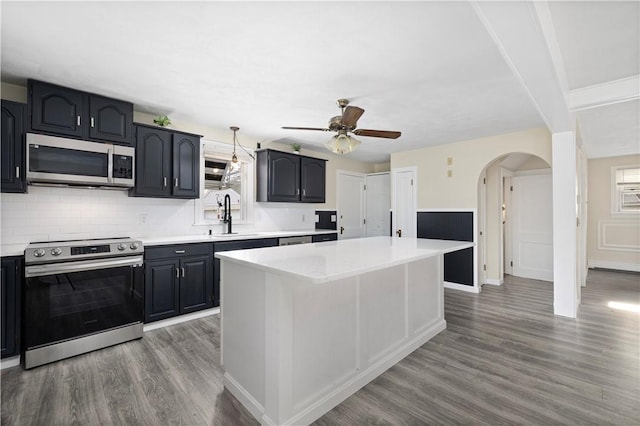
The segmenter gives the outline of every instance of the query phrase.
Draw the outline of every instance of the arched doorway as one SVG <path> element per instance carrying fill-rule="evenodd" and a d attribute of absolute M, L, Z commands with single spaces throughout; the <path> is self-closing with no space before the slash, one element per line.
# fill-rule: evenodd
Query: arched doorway
<path fill-rule="evenodd" d="M 530 278 L 553 281 L 551 170 L 549 163 L 542 158 L 532 154 L 515 152 L 502 155 L 489 162 L 482 171 L 478 179 L 478 227 L 477 234 L 479 267 L 478 276 L 480 284 L 502 285 L 505 273 Z M 517 188 L 515 198 L 513 188 Z"/>

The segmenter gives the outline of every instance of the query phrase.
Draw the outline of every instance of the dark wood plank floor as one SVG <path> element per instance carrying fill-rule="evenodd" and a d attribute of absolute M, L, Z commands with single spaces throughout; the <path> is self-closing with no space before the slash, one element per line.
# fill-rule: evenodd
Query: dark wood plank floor
<path fill-rule="evenodd" d="M 607 307 L 609 301 L 640 304 L 640 275 L 590 270 L 577 321 L 552 315 L 552 283 L 509 277 L 502 287 L 485 286 L 479 295 L 449 290 L 445 291 L 445 312 L 448 328 L 317 421 L 316 425 L 397 424 L 419 425 L 423 424 L 640 425 L 640 315 Z M 27 371 L 19 367 L 3 370 L 1 386 L 1 425 L 155 425 L 174 424 L 197 425 L 248 425 L 257 423 L 241 405 L 222 387 L 222 372 L 219 366 L 219 318 L 213 316 L 149 332 L 141 339 Z"/>

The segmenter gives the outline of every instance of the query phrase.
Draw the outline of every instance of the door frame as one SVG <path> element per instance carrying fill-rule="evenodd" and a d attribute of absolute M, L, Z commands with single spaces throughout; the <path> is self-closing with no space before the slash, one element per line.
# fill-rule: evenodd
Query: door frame
<path fill-rule="evenodd" d="M 394 231 L 397 227 L 397 222 L 398 214 L 396 194 L 395 192 L 397 175 L 404 172 L 412 172 L 413 176 L 413 184 L 411 193 L 413 208 L 409 208 L 409 214 L 412 214 L 412 219 L 410 223 L 412 223 L 412 233 L 413 237 L 417 237 L 417 185 L 418 181 L 417 168 L 416 166 L 405 167 L 393 168 L 391 171 L 391 207 L 392 215 L 391 228 L 392 232 L 390 236 L 394 236 Z"/>
<path fill-rule="evenodd" d="M 499 263 L 500 261 L 499 273 L 500 283 L 504 283 L 504 277 L 505 273 L 512 275 L 513 271 L 512 266 L 505 263 L 505 256 L 509 254 L 509 259 L 513 259 L 511 250 L 512 246 L 512 232 L 511 225 L 512 209 L 511 194 L 509 191 L 509 197 L 504 197 L 506 189 L 512 185 L 511 179 L 515 174 L 514 172 L 501 166 L 501 178 L 500 195 L 500 205 L 504 206 L 503 215 L 501 218 L 503 226 L 500 227 L 500 254 Z M 504 220 L 505 216 L 508 220 Z"/>

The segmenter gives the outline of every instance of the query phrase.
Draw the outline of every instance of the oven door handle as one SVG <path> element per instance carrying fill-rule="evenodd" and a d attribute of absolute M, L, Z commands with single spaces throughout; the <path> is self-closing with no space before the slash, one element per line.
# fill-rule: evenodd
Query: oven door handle
<path fill-rule="evenodd" d="M 80 261 L 52 264 L 40 265 L 34 265 L 25 267 L 25 278 L 67 273 L 105 269 L 130 266 L 142 266 L 143 262 L 143 256 L 130 257 L 122 258 Z"/>

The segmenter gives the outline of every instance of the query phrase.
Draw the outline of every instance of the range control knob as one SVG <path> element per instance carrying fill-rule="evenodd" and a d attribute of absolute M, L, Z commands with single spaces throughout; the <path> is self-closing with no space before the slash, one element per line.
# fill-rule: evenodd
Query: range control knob
<path fill-rule="evenodd" d="M 62 253 L 62 249 L 60 248 L 54 248 L 51 250 L 51 254 L 54 256 L 58 256 Z"/>
<path fill-rule="evenodd" d="M 34 256 L 37 257 L 43 257 L 46 253 L 44 249 L 36 249 L 34 252 Z"/>
<path fill-rule="evenodd" d="M 139 248 L 139 244 L 136 242 L 134 242 L 130 244 L 130 248 L 133 250 L 137 250 Z"/>
<path fill-rule="evenodd" d="M 117 248 L 119 251 L 123 251 L 126 250 L 127 246 L 125 243 L 120 243 L 117 247 Z"/>

